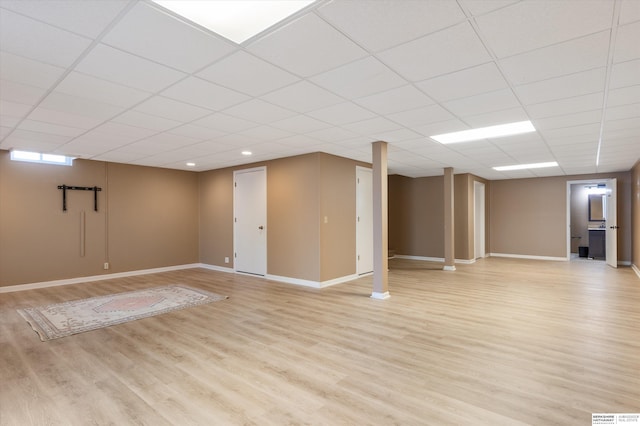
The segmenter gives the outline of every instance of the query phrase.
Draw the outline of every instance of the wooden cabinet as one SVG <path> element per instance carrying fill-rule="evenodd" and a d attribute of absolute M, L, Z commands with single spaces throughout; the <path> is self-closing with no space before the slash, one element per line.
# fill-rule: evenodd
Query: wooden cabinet
<path fill-rule="evenodd" d="M 606 231 L 603 227 L 602 229 L 589 229 L 589 257 L 596 259 L 605 259 L 606 255 L 605 249 L 606 247 Z"/>

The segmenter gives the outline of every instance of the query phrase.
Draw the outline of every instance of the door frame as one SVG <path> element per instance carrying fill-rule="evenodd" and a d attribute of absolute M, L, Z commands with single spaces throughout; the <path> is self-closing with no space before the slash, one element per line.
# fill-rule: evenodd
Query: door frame
<path fill-rule="evenodd" d="M 364 172 L 373 175 L 373 170 L 370 168 L 360 166 L 356 166 L 356 178 L 355 182 L 356 188 L 356 218 L 355 216 L 356 224 L 356 251 L 355 255 L 356 269 L 356 275 L 360 276 L 374 273 L 373 272 L 373 244 L 371 248 L 371 254 L 372 268 L 370 271 L 360 272 L 360 263 L 358 257 L 360 254 L 360 234 L 358 231 L 359 228 L 358 223 L 358 184 L 359 172 Z M 373 216 L 373 202 L 370 206 L 370 212 Z M 373 239 L 373 225 L 371 231 L 372 241 Z M 373 179 L 371 179 L 372 183 L 372 192 L 373 190 Z M 373 194 L 371 194 L 371 198 L 373 201 Z"/>
<path fill-rule="evenodd" d="M 474 260 L 486 257 L 486 185 L 482 182 L 474 180 L 474 190 L 473 194 L 474 198 L 474 208 L 473 212 L 474 216 Z M 481 193 L 481 197 L 478 196 L 480 191 Z M 480 248 L 479 253 L 478 248 Z"/>
<path fill-rule="evenodd" d="M 251 168 L 235 170 L 233 172 L 233 247 L 234 259 L 233 268 L 236 273 L 245 273 L 249 274 L 248 272 L 238 271 L 236 259 L 236 251 L 238 246 L 237 242 L 238 234 L 236 226 L 236 221 L 237 213 L 236 209 L 237 205 L 236 198 L 236 178 L 239 174 L 263 171 L 264 175 L 265 207 L 264 205 L 265 226 L 264 263 L 264 272 L 253 274 L 256 275 L 266 276 L 267 272 L 268 259 L 267 240 L 268 225 L 267 220 L 267 166 L 260 166 Z"/>
<path fill-rule="evenodd" d="M 606 184 L 614 178 L 596 178 L 592 179 L 571 180 L 566 182 L 567 186 L 566 193 L 566 260 L 569 261 L 571 260 L 571 185 L 578 184 Z M 616 255 L 615 263 L 618 264 L 617 255 Z M 617 213 L 617 203 L 615 206 L 615 210 Z"/>

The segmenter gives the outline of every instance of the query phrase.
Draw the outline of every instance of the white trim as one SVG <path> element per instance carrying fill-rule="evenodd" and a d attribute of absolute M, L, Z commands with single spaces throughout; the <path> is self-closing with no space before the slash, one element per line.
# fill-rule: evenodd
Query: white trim
<path fill-rule="evenodd" d="M 617 265 L 624 266 L 632 266 L 631 261 L 622 261 L 618 260 L 617 263 Z"/>
<path fill-rule="evenodd" d="M 189 264 L 132 271 L 92 276 L 81 277 L 66 279 L 48 281 L 31 283 L 0 287 L 0 293 L 5 293 L 52 287 L 74 284 L 78 284 L 125 277 L 150 274 L 203 267 L 198 263 Z"/>
<path fill-rule="evenodd" d="M 274 281 L 290 284 L 297 285 L 319 289 L 335 285 L 354 280 L 359 278 L 359 276 L 355 274 L 341 277 L 321 282 L 317 281 L 306 280 L 295 278 L 268 274 L 263 277 L 265 278 Z"/>
<path fill-rule="evenodd" d="M 383 293 L 379 292 L 373 292 L 370 297 L 370 298 L 380 300 L 390 299 L 390 295 L 388 291 Z"/>
<path fill-rule="evenodd" d="M 455 271 L 456 269 L 456 267 L 454 266 L 444 265 L 443 268 L 444 271 Z"/>
<path fill-rule="evenodd" d="M 564 257 L 539 256 L 529 255 L 512 254 L 502 253 L 490 253 L 491 258 L 492 257 L 518 258 L 521 259 L 544 260 L 555 261 L 567 261 L 568 259 Z"/>
<path fill-rule="evenodd" d="M 631 264 L 631 267 L 634 272 L 635 272 L 639 279 L 640 277 L 640 269 L 635 264 Z"/>
<path fill-rule="evenodd" d="M 201 268 L 211 270 L 228 273 L 233 273 L 235 272 L 233 268 L 227 267 L 223 267 L 215 265 L 201 263 L 197 265 Z"/>
<path fill-rule="evenodd" d="M 396 254 L 394 257 L 396 258 L 414 260 L 424 261 L 437 262 L 444 263 L 444 258 L 430 257 L 417 256 L 407 255 L 402 255 Z M 455 263 L 466 264 L 472 264 L 476 262 L 476 259 L 454 259 Z"/>

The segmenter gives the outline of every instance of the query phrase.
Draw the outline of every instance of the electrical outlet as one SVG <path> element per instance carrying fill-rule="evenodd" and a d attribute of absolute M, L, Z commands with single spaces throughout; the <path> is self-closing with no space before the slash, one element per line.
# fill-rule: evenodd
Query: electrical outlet
<path fill-rule="evenodd" d="M 229 257 L 225 257 L 224 260 L 225 264 L 228 264 L 229 262 Z"/>
<path fill-rule="evenodd" d="M 108 270 L 110 267 L 109 263 L 107 262 L 106 261 L 103 265 L 103 269 L 106 270 Z"/>

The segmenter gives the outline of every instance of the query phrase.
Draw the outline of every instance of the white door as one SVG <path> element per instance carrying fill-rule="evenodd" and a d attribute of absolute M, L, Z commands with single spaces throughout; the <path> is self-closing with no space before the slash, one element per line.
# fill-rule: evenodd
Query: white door
<path fill-rule="evenodd" d="M 360 167 L 356 167 L 356 257 L 357 265 L 356 270 L 358 275 L 369 273 L 373 271 L 373 203 L 372 170 L 367 168 Z"/>
<path fill-rule="evenodd" d="M 239 272 L 261 275 L 265 275 L 267 267 L 267 242 L 266 237 L 267 233 L 266 220 L 266 167 L 243 170 L 234 172 L 234 269 Z"/>
<path fill-rule="evenodd" d="M 475 181 L 474 184 L 474 250 L 475 248 L 474 258 L 476 259 L 485 257 L 485 184 L 480 182 Z"/>
<path fill-rule="evenodd" d="M 605 222 L 606 226 L 606 263 L 612 267 L 617 268 L 617 232 L 618 228 L 617 223 L 617 179 L 613 178 L 607 180 L 606 187 L 606 194 L 605 201 L 606 205 L 604 209 L 606 212 Z"/>

